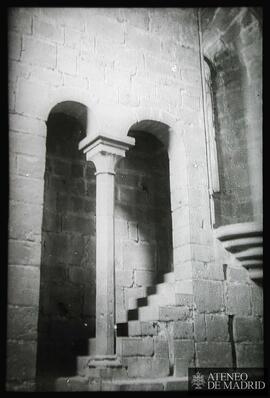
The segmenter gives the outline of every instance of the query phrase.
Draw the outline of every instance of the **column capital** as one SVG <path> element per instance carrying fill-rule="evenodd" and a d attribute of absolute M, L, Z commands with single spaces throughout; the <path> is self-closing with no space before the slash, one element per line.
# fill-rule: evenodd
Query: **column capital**
<path fill-rule="evenodd" d="M 117 138 L 109 136 L 99 135 L 93 138 L 88 136 L 83 139 L 79 144 L 79 150 L 83 150 L 86 155 L 86 159 L 93 162 L 95 165 L 97 174 L 102 173 L 109 173 L 114 174 L 117 161 L 122 157 L 125 157 L 125 154 L 128 149 L 135 144 L 135 140 L 133 137 Z"/>

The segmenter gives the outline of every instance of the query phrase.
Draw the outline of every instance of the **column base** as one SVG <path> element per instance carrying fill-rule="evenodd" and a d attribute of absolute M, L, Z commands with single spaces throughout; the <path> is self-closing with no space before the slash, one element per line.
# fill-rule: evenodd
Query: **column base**
<path fill-rule="evenodd" d="M 122 366 L 120 358 L 118 356 L 114 354 L 115 355 L 100 355 L 90 356 L 87 365 L 89 368 L 96 367 L 101 367 L 99 368 L 108 367 L 120 367 Z"/>
<path fill-rule="evenodd" d="M 123 368 L 120 358 L 116 355 L 93 355 L 95 356 L 77 357 L 77 371 L 78 375 L 92 379 L 93 378 L 109 379 L 116 378 L 123 378 L 127 377 L 127 372 L 125 368 Z"/>

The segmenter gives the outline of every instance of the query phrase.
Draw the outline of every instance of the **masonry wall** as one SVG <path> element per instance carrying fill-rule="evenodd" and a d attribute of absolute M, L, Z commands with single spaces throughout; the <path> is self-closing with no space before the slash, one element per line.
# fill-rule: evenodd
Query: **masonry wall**
<path fill-rule="evenodd" d="M 10 209 L 9 294 L 10 316 L 8 342 L 8 378 L 11 388 L 28 389 L 34 385 L 36 361 L 37 321 L 39 294 L 44 178 L 46 150 L 46 121 L 50 111 L 59 101 L 76 100 L 93 109 L 96 105 L 95 115 L 99 115 L 96 103 L 101 107 L 100 129 L 103 133 L 116 134 L 126 134 L 129 127 L 137 120 L 154 118 L 167 122 L 174 121 L 177 114 L 186 123 L 199 123 L 197 111 L 200 106 L 199 65 L 196 10 L 122 9 L 91 9 L 23 8 L 10 10 L 9 21 L 9 104 L 11 200 Z M 122 114 L 121 122 L 114 116 Z M 34 331 L 31 335 L 24 331 L 30 329 Z"/>
<path fill-rule="evenodd" d="M 196 358 L 198 366 L 206 367 L 210 366 L 223 367 L 235 366 L 240 367 L 263 367 L 263 294 L 262 287 L 250 280 L 248 272 L 230 253 L 226 252 L 219 241 L 214 241 L 215 260 L 213 264 L 196 262 L 193 269 L 194 283 L 194 301 L 195 305 L 194 320 L 195 343 L 196 349 Z"/>
<path fill-rule="evenodd" d="M 8 389 L 21 391 L 34 389 L 36 372 L 37 333 L 39 304 L 42 231 L 42 218 L 45 207 L 44 198 L 44 180 L 46 153 L 47 120 L 52 107 L 64 101 L 78 101 L 90 110 L 86 134 L 92 135 L 99 133 L 125 137 L 133 124 L 145 120 L 158 120 L 169 126 L 167 141 L 169 162 L 172 220 L 173 260 L 177 289 L 188 301 L 188 314 L 195 312 L 187 333 L 191 342 L 182 344 L 183 337 L 180 331 L 176 336 L 179 359 L 192 356 L 200 365 L 222 357 L 222 364 L 232 364 L 235 354 L 239 363 L 261 364 L 261 335 L 262 291 L 247 279 L 247 274 L 224 250 L 215 239 L 211 227 L 203 119 L 197 9 L 92 9 L 23 8 L 10 10 L 9 27 L 9 109 L 10 167 L 9 263 L 8 330 Z M 255 174 L 246 173 L 246 154 L 250 170 L 253 166 L 252 159 L 260 158 L 260 151 L 252 151 L 252 145 L 259 147 L 260 123 L 257 117 L 260 101 L 246 119 L 245 107 L 237 109 L 242 118 L 226 119 L 231 109 L 222 112 L 221 103 L 231 103 L 231 86 L 224 71 L 217 107 L 223 118 L 223 129 L 218 130 L 221 136 L 226 129 L 238 133 L 222 140 L 221 158 L 229 167 L 228 172 L 221 168 L 221 178 L 226 187 L 221 200 L 217 199 L 217 213 L 222 224 L 248 220 L 260 212 L 261 195 L 254 184 L 260 166 L 253 168 Z M 260 65 L 255 38 L 258 32 L 256 24 L 244 17 L 244 12 L 237 10 L 235 21 L 241 20 L 241 39 L 245 49 L 240 55 L 249 63 L 244 82 L 250 95 L 260 85 Z M 223 27 L 226 34 L 233 34 L 234 14 L 218 10 L 211 25 Z M 226 69 L 239 62 L 227 50 L 221 51 L 217 67 Z M 209 25 L 208 10 L 203 17 L 203 43 L 207 43 L 207 34 L 212 38 L 219 37 L 206 30 Z M 237 181 L 231 178 L 232 165 L 236 160 L 240 162 Z M 234 76 L 237 87 L 243 82 L 242 63 Z M 232 151 L 233 161 L 229 161 L 228 155 L 231 141 L 242 152 Z M 242 49 L 227 37 L 226 47 L 235 46 L 233 54 Z M 205 45 L 204 54 L 214 63 L 215 48 L 212 57 Z M 250 145 L 246 144 L 244 131 L 248 132 Z M 81 267 L 69 267 L 70 275 Z M 133 236 L 135 224 L 130 224 L 130 230 Z M 236 204 L 235 209 L 230 207 L 231 202 Z M 252 139 L 255 130 L 259 135 Z M 248 184 L 253 188 L 251 196 Z M 242 128 L 248 120 L 247 129 Z"/>

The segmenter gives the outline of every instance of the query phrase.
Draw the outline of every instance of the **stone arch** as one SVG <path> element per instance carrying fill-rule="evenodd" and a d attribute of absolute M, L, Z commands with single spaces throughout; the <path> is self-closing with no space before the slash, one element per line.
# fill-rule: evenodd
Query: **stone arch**
<path fill-rule="evenodd" d="M 188 145 L 186 141 L 189 138 L 183 134 L 183 126 L 182 122 L 175 119 L 169 115 L 161 123 L 160 119 L 155 120 L 148 118 L 139 121 L 137 120 L 132 123 L 127 131 L 129 136 L 132 131 L 143 131 L 154 135 L 164 146 L 168 154 L 169 166 L 170 198 L 172 225 L 172 265 L 171 270 L 174 271 L 176 280 L 180 280 L 179 284 L 178 292 L 192 294 L 193 290 L 192 281 L 192 266 L 191 262 L 192 256 L 190 245 L 191 240 L 190 215 L 189 209 L 190 203 L 190 193 L 188 159 L 188 155 L 187 151 Z M 168 123 L 173 121 L 173 125 Z M 185 266 L 182 265 L 185 261 Z M 160 116 L 159 112 L 156 113 Z"/>
<path fill-rule="evenodd" d="M 76 365 L 76 355 L 87 353 L 87 342 L 89 337 L 93 337 L 95 332 L 95 215 L 96 207 L 95 170 L 92 163 L 86 161 L 84 155 L 78 148 L 79 143 L 86 133 L 89 122 L 89 111 L 87 106 L 79 102 L 68 100 L 60 102 L 53 106 L 47 118 L 46 165 L 44 180 L 44 193 L 42 235 L 42 249 L 41 258 L 38 351 L 37 359 L 39 378 L 43 377 L 51 370 L 55 372 L 62 371 L 74 372 Z"/>

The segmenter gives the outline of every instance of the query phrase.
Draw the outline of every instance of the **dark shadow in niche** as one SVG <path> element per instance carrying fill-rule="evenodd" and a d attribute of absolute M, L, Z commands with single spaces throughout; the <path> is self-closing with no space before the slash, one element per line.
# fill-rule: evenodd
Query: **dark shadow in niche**
<path fill-rule="evenodd" d="M 88 355 L 88 339 L 95 336 L 95 272 L 95 217 L 96 207 L 95 170 L 93 164 L 85 161 L 85 155 L 78 150 L 78 143 L 84 136 L 84 126 L 76 119 L 61 112 L 51 112 L 47 122 L 47 145 L 43 211 L 40 296 L 38 334 L 38 347 L 37 358 L 38 380 L 44 381 L 48 377 L 70 376 L 76 374 L 76 355 Z"/>
<path fill-rule="evenodd" d="M 116 270 L 119 261 L 123 261 L 123 271 L 132 272 L 132 286 L 122 286 L 125 292 L 131 293 L 132 288 L 142 287 L 146 289 L 155 289 L 155 284 L 163 281 L 164 273 L 172 271 L 172 227 L 170 193 L 169 161 L 166 148 L 155 136 L 147 132 L 132 130 L 129 135 L 135 137 L 136 145 L 126 153 L 126 157 L 119 161 L 116 172 L 115 207 L 116 233 L 116 245 L 122 248 L 122 260 L 118 260 L 116 255 Z M 137 307 L 147 305 L 147 297 L 137 297 Z M 135 309 L 129 312 L 129 319 L 136 319 L 137 313 Z M 124 230 L 120 231 L 118 225 L 125 226 Z M 116 281 L 119 290 L 120 282 Z"/>

